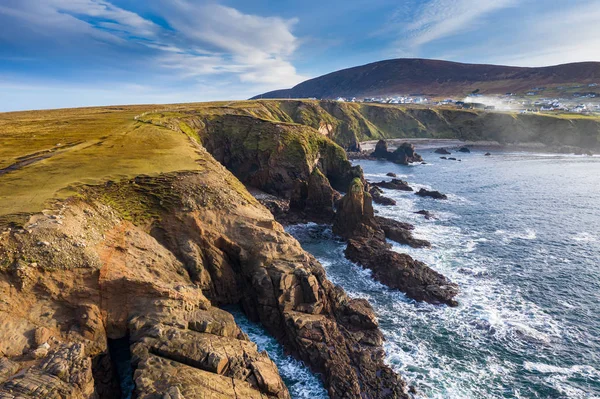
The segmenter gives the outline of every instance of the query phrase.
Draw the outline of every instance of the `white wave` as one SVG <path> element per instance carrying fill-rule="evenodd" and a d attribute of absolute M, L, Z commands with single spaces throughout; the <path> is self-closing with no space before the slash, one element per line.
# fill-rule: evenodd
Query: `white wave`
<path fill-rule="evenodd" d="M 501 237 L 502 241 L 505 243 L 509 243 L 515 239 L 526 240 L 533 240 L 537 239 L 537 234 L 535 230 L 530 228 L 520 231 L 508 231 L 500 229 L 497 230 L 493 233 Z"/>
<path fill-rule="evenodd" d="M 576 365 L 569 367 L 563 367 L 551 365 L 543 363 L 525 361 L 523 367 L 527 370 L 546 374 L 550 373 L 555 374 L 562 374 L 571 376 L 576 375 L 592 377 L 596 376 L 596 377 L 600 376 L 600 372 L 592 366 L 584 365 Z"/>
<path fill-rule="evenodd" d="M 574 241 L 586 243 L 596 242 L 600 241 L 598 235 L 586 232 L 581 232 L 571 236 L 571 239 Z"/>
<path fill-rule="evenodd" d="M 260 326 L 249 321 L 239 309 L 228 309 L 235 318 L 238 325 L 257 346 L 260 351 L 266 351 L 277 366 L 280 374 L 287 386 L 291 397 L 294 399 L 327 399 L 329 396 L 326 391 L 317 375 L 313 374 L 310 370 L 303 362 L 285 354 L 281 345 Z"/>

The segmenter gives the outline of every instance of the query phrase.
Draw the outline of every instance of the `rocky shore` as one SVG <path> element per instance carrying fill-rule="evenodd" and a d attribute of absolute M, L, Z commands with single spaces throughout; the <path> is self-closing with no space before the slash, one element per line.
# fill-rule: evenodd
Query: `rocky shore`
<path fill-rule="evenodd" d="M 273 362 L 242 334 L 230 315 L 217 306 L 240 303 L 251 320 L 259 321 L 290 351 L 323 376 L 331 398 L 405 397 L 403 380 L 383 363 L 382 337 L 372 310 L 367 301 L 351 299 L 327 280 L 323 267 L 283 230 L 266 209 L 253 199 L 222 167 L 213 162 L 205 173 L 181 173 L 81 189 L 81 198 L 69 200 L 42 214 L 33 216 L 23 230 L 4 232 L 0 238 L 0 252 L 3 262 L 0 272 L 2 326 L 0 338 L 3 359 L 0 377 L 0 397 L 7 398 L 47 396 L 65 398 L 119 397 L 120 393 L 115 380 L 115 370 L 108 357 L 108 340 L 129 337 L 136 397 L 286 398 L 290 396 Z M 124 218 L 123 210 L 139 202 L 144 208 Z"/>
<path fill-rule="evenodd" d="M 373 310 L 366 300 L 349 298 L 341 288 L 330 283 L 321 264 L 284 231 L 282 224 L 314 222 L 331 225 L 334 233 L 347 242 L 346 257 L 373 272 L 373 278 L 419 301 L 455 306 L 458 287 L 420 261 L 392 250 L 388 240 L 413 247 L 430 247 L 430 243 L 412 236 L 413 225 L 375 216 L 372 201 L 393 205 L 382 189 L 413 190 L 406 182 L 395 178 L 389 182 L 366 183 L 360 167 L 353 167 L 343 149 L 315 127 L 256 117 L 233 108 L 222 108 L 136 115 L 135 123 L 151 132 L 168 131 L 184 139 L 195 158 L 191 169 L 69 186 L 69 196 L 49 202 L 45 211 L 23 214 L 0 235 L 0 316 L 0 398 L 14 399 L 45 396 L 59 398 L 113 398 L 130 393 L 136 398 L 289 398 L 289 394 L 274 362 L 244 335 L 224 306 L 239 305 L 250 320 L 261 324 L 292 354 L 321 376 L 331 398 L 408 398 L 406 383 L 384 362 L 383 337 Z M 404 165 L 423 162 L 413 145 L 402 145 L 391 152 L 383 140 L 370 156 Z M 123 342 L 130 361 L 117 367 L 111 348 L 115 341 Z M 122 393 L 122 366 L 133 374 L 133 391 Z"/>
<path fill-rule="evenodd" d="M 73 187 L 76 193 L 29 217 L 26 223 L 6 229 L 0 236 L 0 312 L 3 322 L 0 328 L 0 398 L 113 398 L 122 396 L 121 377 L 111 354 L 111 342 L 124 340 L 129 356 L 134 398 L 289 398 L 289 394 L 273 361 L 243 334 L 230 314 L 219 307 L 238 303 L 250 320 L 261 323 L 289 352 L 320 374 L 331 398 L 407 398 L 405 381 L 384 362 L 383 337 L 373 310 L 366 300 L 350 298 L 328 280 L 323 267 L 292 238 L 274 218 L 272 213 L 247 191 L 242 182 L 253 186 L 281 204 L 281 214 L 293 214 L 299 220 L 310 219 L 333 222 L 339 194 L 335 188 L 362 181 L 362 171 L 351 166 L 341 148 L 310 129 L 251 120 L 247 130 L 240 129 L 240 120 L 233 118 L 205 130 L 204 143 L 212 155 L 190 136 L 198 157 L 199 169 Z M 234 135 L 241 134 L 246 145 L 241 153 Z M 269 143 L 247 145 L 254 137 Z M 227 123 L 239 124 L 228 131 Z"/>

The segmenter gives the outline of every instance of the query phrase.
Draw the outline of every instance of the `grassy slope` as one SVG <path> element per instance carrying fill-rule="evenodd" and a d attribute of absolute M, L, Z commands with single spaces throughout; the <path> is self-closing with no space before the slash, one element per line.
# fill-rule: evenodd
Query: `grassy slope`
<path fill-rule="evenodd" d="M 134 121 L 134 116 L 141 111 L 141 107 L 126 107 L 121 109 L 111 108 L 98 108 L 24 112 L 4 114 L 0 117 L 0 169 L 16 163 L 20 157 L 47 150 L 55 150 L 51 156 L 0 176 L 0 217 L 7 215 L 40 211 L 49 199 L 69 195 L 68 187 L 81 183 L 94 183 L 111 179 L 115 180 L 145 174 L 149 175 L 180 170 L 196 170 L 200 168 L 197 162 L 200 156 L 197 150 L 186 137 L 170 130 Z"/>
<path fill-rule="evenodd" d="M 50 199 L 71 195 L 70 186 L 129 178 L 140 175 L 155 175 L 167 172 L 202 169 L 202 159 L 208 155 L 197 147 L 193 141 L 202 142 L 207 123 L 213 126 L 225 123 L 226 129 L 222 132 L 212 129 L 212 134 L 226 134 L 231 136 L 245 129 L 251 134 L 244 139 L 250 147 L 260 150 L 276 150 L 285 158 L 294 160 L 294 148 L 309 164 L 317 151 L 334 151 L 332 158 L 344 158 L 325 136 L 348 148 L 360 141 L 383 138 L 422 137 L 458 138 L 473 140 L 497 140 L 507 142 L 537 141 L 552 145 L 559 144 L 576 145 L 597 148 L 600 142 L 600 122 L 598 118 L 568 115 L 549 116 L 537 115 L 520 115 L 385 105 L 373 105 L 301 100 L 222 102 L 157 106 L 135 106 L 36 111 L 0 114 L 0 222 L 14 220 L 12 215 L 40 211 Z M 6 173 L 1 170 L 20 163 L 20 168 Z M 274 133 L 280 138 L 278 147 L 269 139 Z M 249 121 L 236 128 L 237 120 Z"/>

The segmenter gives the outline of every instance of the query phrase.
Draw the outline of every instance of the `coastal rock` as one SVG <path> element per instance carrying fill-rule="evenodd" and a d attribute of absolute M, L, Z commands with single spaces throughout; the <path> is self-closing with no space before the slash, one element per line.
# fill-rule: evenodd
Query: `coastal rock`
<path fill-rule="evenodd" d="M 375 150 L 372 152 L 371 156 L 377 158 L 383 158 L 387 159 L 389 157 L 390 153 L 388 150 L 387 142 L 384 140 L 379 140 L 376 144 Z"/>
<path fill-rule="evenodd" d="M 469 148 L 465 146 L 458 148 L 459 153 L 460 152 L 465 153 L 469 153 L 471 152 Z"/>
<path fill-rule="evenodd" d="M 408 165 L 409 163 L 422 162 L 423 160 L 421 156 L 415 152 L 415 148 L 413 144 L 407 143 L 402 143 L 393 153 L 392 158 L 393 162 L 405 165 Z"/>
<path fill-rule="evenodd" d="M 409 163 L 422 162 L 423 160 L 421 156 L 415 152 L 415 148 L 413 144 L 407 143 L 402 143 L 395 151 L 391 152 L 388 151 L 387 142 L 384 140 L 379 140 L 374 151 L 369 156 L 380 159 L 385 159 L 392 162 L 405 165 L 408 165 Z"/>
<path fill-rule="evenodd" d="M 439 148 L 435 150 L 434 153 L 438 154 L 447 155 L 452 154 L 445 148 Z"/>
<path fill-rule="evenodd" d="M 407 182 L 399 179 L 394 178 L 390 181 L 383 181 L 376 183 L 372 183 L 370 184 L 377 187 L 384 188 L 393 190 L 408 191 L 413 191 L 412 187 L 409 186 Z"/>
<path fill-rule="evenodd" d="M 489 152 L 487 152 L 483 155 L 486 156 L 491 156 L 491 153 Z"/>
<path fill-rule="evenodd" d="M 434 199 L 440 199 L 445 200 L 448 198 L 447 195 L 443 194 L 438 191 L 432 191 L 422 188 L 415 194 L 424 197 L 430 197 Z"/>
<path fill-rule="evenodd" d="M 380 230 L 375 220 L 371 195 L 364 191 L 364 185 L 359 179 L 355 179 L 349 187 L 347 193 L 342 199 L 339 204 L 332 229 L 334 233 L 346 239 L 356 236 L 368 236 L 375 235 L 384 236 L 383 231 Z"/>
<path fill-rule="evenodd" d="M 426 220 L 435 219 L 434 215 L 430 212 L 426 210 L 418 210 L 420 211 L 416 211 L 415 214 L 419 214 L 424 216 Z"/>
<path fill-rule="evenodd" d="M 385 175 L 389 177 L 394 177 L 394 178 L 398 176 L 396 174 L 392 172 L 389 172 Z"/>
<path fill-rule="evenodd" d="M 428 241 L 414 238 L 411 231 L 414 230 L 414 226 L 407 223 L 398 222 L 394 220 L 376 216 L 375 218 L 380 227 L 382 228 L 385 234 L 385 237 L 400 244 L 407 245 L 416 248 L 430 247 L 431 243 Z"/>
<path fill-rule="evenodd" d="M 458 302 L 454 298 L 458 293 L 458 286 L 448 281 L 444 276 L 406 254 L 401 254 L 390 250 L 372 240 L 356 239 L 349 239 L 345 254 L 350 260 L 370 269 L 374 278 L 391 288 L 399 289 L 415 300 L 424 301 L 435 304 L 446 304 L 450 306 L 457 306 Z"/>
<path fill-rule="evenodd" d="M 392 288 L 399 289 L 416 300 L 434 303 L 443 303 L 454 307 L 458 303 L 453 299 L 458 293 L 458 286 L 450 282 L 443 276 L 433 270 L 423 263 L 413 259 L 408 255 L 398 253 L 391 250 L 391 245 L 386 242 L 386 237 L 401 243 L 415 247 L 422 247 L 430 245 L 427 241 L 415 239 L 410 232 L 414 226 L 379 217 L 374 215 L 370 194 L 364 191 L 364 187 L 360 179 L 355 179 L 342 199 L 336 215 L 332 231 L 346 240 L 348 244 L 345 253 L 347 258 L 372 271 L 375 279 Z"/>
<path fill-rule="evenodd" d="M 94 381 L 92 375 L 92 361 L 85 351 L 85 345 L 81 343 L 73 343 L 71 344 L 63 344 L 51 351 L 36 364 L 25 371 L 17 374 L 0 384 L 0 398 L 31 398 L 49 395 L 58 398 L 88 399 L 94 397 Z"/>
<path fill-rule="evenodd" d="M 1 393 L 18 392 L 22 397 L 34 396 L 29 392 L 60 392 L 59 398 L 94 399 L 95 392 L 108 392 L 115 371 L 109 363 L 95 359 L 109 359 L 107 339 L 129 338 L 135 383 L 135 398 L 162 398 L 165 394 L 190 398 L 204 396 L 219 398 L 286 398 L 290 397 L 272 361 L 249 341 L 228 313 L 212 305 L 241 304 L 249 318 L 264 325 L 287 349 L 321 375 L 332 398 L 406 398 L 404 381 L 384 363 L 383 340 L 370 305 L 348 298 L 343 291 L 328 281 L 323 267 L 292 238 L 236 179 L 207 155 L 204 172 L 184 172 L 154 177 L 143 176 L 127 181 L 81 188 L 79 197 L 62 203 L 62 225 L 45 215 L 34 215 L 28 225 L 37 225 L 27 236 L 12 232 L 0 236 L 0 256 L 13 266 L 21 259 L 36 259 L 37 266 L 25 275 L 0 266 L 0 316 L 4 322 L 0 331 L 0 348 L 8 360 L 4 362 L 0 387 Z M 37 359 L 32 354 L 42 340 L 48 340 L 48 354 Z M 37 245 L 38 240 L 51 242 L 56 251 Z M 15 286 L 24 277 L 37 283 Z M 64 353 L 62 344 L 83 346 L 72 346 Z M 124 209 L 135 224 L 124 218 Z"/>
<path fill-rule="evenodd" d="M 371 194 L 372 199 L 376 204 L 390 206 L 396 205 L 396 201 L 394 199 L 387 197 L 383 196 L 383 191 L 378 187 L 376 186 L 371 186 L 369 189 L 369 194 Z"/>
<path fill-rule="evenodd" d="M 338 194 L 331 186 L 328 180 L 318 168 L 315 168 L 309 177 L 307 182 L 299 180 L 296 182 L 289 204 L 289 211 L 300 213 L 297 217 L 302 220 L 323 223 L 331 223 L 335 213 L 333 207 Z M 280 211 L 277 213 L 285 213 Z"/>

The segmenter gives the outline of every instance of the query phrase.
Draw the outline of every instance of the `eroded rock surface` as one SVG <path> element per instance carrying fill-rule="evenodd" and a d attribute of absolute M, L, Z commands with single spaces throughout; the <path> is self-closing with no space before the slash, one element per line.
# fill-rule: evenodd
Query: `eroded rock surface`
<path fill-rule="evenodd" d="M 405 165 L 412 163 L 423 161 L 422 157 L 416 153 L 414 145 L 407 143 L 403 143 L 397 147 L 395 151 L 391 152 L 388 149 L 386 140 L 379 140 L 374 151 L 370 155 L 372 158 L 385 159 L 392 162 Z"/>
<path fill-rule="evenodd" d="M 107 356 L 107 338 L 130 337 L 137 398 L 211 397 L 216 398 L 285 398 L 290 397 L 273 362 L 242 334 L 230 314 L 214 306 L 240 303 L 252 320 L 261 322 L 285 347 L 322 375 L 331 398 L 405 398 L 405 383 L 383 361 L 382 337 L 375 315 L 366 301 L 352 299 L 326 279 L 325 271 L 225 169 L 207 156 L 203 171 L 140 178 L 82 189 L 78 199 L 71 199 L 31 219 L 25 229 L 6 232 L 0 236 L 0 283 L 2 326 L 0 330 L 0 398 L 34 397 L 79 398 L 115 397 L 120 394 L 100 384 L 111 371 L 93 360 Z"/>
<path fill-rule="evenodd" d="M 429 197 L 434 199 L 438 199 L 445 200 L 448 198 L 447 195 L 441 193 L 441 192 L 433 190 L 429 190 L 422 188 L 415 194 L 422 197 Z"/>
<path fill-rule="evenodd" d="M 412 226 L 384 218 L 375 217 L 370 194 L 364 191 L 364 186 L 360 180 L 355 179 L 340 203 L 333 227 L 334 233 L 347 240 L 348 244 L 345 253 L 347 258 L 371 270 L 374 278 L 392 288 L 399 289 L 416 300 L 434 303 L 443 303 L 453 306 L 458 305 L 454 298 L 458 293 L 458 286 L 447 280 L 444 276 L 406 254 L 401 254 L 391 250 L 391 246 L 386 242 L 386 238 L 415 247 L 429 246 L 428 241 L 415 239 L 410 232 Z"/>
<path fill-rule="evenodd" d="M 414 191 L 412 187 L 409 186 L 407 182 L 400 179 L 393 178 L 391 181 L 383 181 L 375 183 L 370 183 L 374 186 L 393 190 L 408 191 Z"/>

